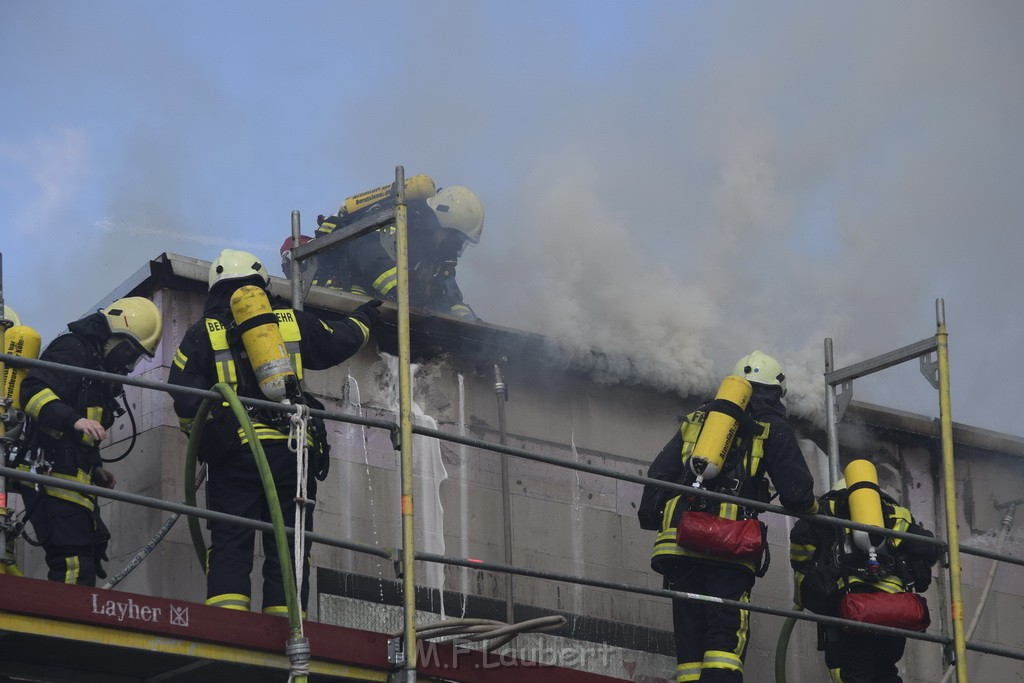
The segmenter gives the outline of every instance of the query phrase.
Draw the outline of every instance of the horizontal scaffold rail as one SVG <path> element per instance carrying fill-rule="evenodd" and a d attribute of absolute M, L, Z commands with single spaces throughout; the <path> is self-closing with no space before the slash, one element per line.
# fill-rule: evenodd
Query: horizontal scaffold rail
<path fill-rule="evenodd" d="M 580 462 L 570 461 L 484 440 L 452 434 L 439 430 L 413 425 L 413 432 L 420 435 L 500 453 L 504 453 L 525 459 L 639 484 L 653 486 L 715 501 L 738 504 L 758 510 L 802 519 L 809 522 L 846 529 L 869 531 L 873 534 L 904 539 L 937 546 L 949 550 L 945 540 L 906 533 L 824 515 L 793 512 L 781 506 L 691 487 L 686 485 L 620 472 L 607 468 Z M 0 354 L 0 361 L 13 366 L 38 367 L 165 392 L 221 400 L 221 395 L 215 391 L 198 389 L 70 366 L 51 362 Z M 385 429 L 396 439 L 398 425 L 390 421 L 310 408 L 310 414 L 329 420 Z M 959 545 L 962 553 L 1024 566 L 1024 559 L 971 546 Z M 266 400 L 238 397 L 244 405 L 284 412 L 296 413 L 299 407 Z"/>
<path fill-rule="evenodd" d="M 776 608 L 696 594 L 660 589 L 531 569 L 509 565 L 414 551 L 414 557 L 418 560 L 550 580 L 664 598 L 720 604 L 760 613 L 826 624 L 840 625 L 865 631 L 905 637 L 949 646 L 954 640 L 944 636 L 851 621 L 807 612 Z M 632 475 L 593 465 L 543 455 L 512 447 L 413 425 L 416 434 L 629 482 L 657 487 L 722 502 L 738 503 L 755 509 L 799 518 L 811 522 L 848 529 L 859 529 L 882 535 L 913 540 L 946 548 L 947 544 L 939 538 L 928 538 L 827 516 L 791 512 L 783 507 L 636 475 Z M 79 483 L 0 466 L 0 476 L 36 483 L 206 519 L 226 521 L 264 531 L 272 531 L 274 525 L 183 504 Z M 220 400 L 220 393 L 27 358 L 0 354 L 0 361 L 13 367 L 38 367 L 160 391 Z M 311 541 L 399 562 L 402 554 L 401 549 L 379 547 L 338 539 L 315 533 L 306 533 Z M 312 409 L 310 413 L 330 420 L 384 429 L 396 437 L 399 425 L 390 421 Z M 966 644 L 967 649 L 1024 661 L 1024 652 L 986 644 L 972 642 Z M 285 412 L 297 412 L 299 407 L 265 400 L 238 397 L 244 405 Z M 1024 566 L 1024 559 L 960 545 L 961 552 Z M 295 535 L 292 527 L 286 527 L 286 534 Z"/>
<path fill-rule="evenodd" d="M 557 581 L 636 594 L 697 602 L 708 602 L 775 616 L 788 617 L 825 624 L 840 625 L 870 632 L 911 638 L 943 645 L 951 644 L 953 639 L 938 635 L 850 621 L 834 617 L 719 598 L 693 593 L 674 591 L 515 566 L 425 552 L 413 552 L 416 560 Z M 0 466 L 0 476 L 54 487 L 201 518 L 227 522 L 266 532 L 272 531 L 272 524 L 136 494 L 127 493 Z M 386 549 L 307 532 L 308 539 L 325 545 L 369 554 L 398 562 L 403 552 L 399 547 Z M 968 648 L 979 652 L 1003 656 L 1024 661 L 1024 653 L 983 643 L 969 643 Z M 290 537 L 294 535 L 293 527 L 286 527 L 285 531 Z"/>
<path fill-rule="evenodd" d="M 834 386 L 901 364 L 937 350 L 938 344 L 937 339 L 933 336 L 896 350 L 873 357 L 846 367 L 825 373 L 825 380 L 827 384 Z"/>

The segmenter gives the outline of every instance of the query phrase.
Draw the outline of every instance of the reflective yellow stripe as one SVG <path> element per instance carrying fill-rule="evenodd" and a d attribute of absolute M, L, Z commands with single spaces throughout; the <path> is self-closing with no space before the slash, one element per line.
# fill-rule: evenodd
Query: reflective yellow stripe
<path fill-rule="evenodd" d="M 86 408 L 86 418 L 102 424 L 103 421 L 104 411 L 102 407 L 94 406 L 90 406 Z M 93 437 L 85 433 L 82 433 L 79 439 L 81 443 L 85 444 L 89 446 L 95 445 L 96 441 Z"/>
<path fill-rule="evenodd" d="M 51 485 L 46 485 L 45 490 L 48 495 L 76 504 L 80 505 L 91 511 L 95 508 L 95 501 L 93 497 L 81 494 L 77 492 L 61 488 Z M 79 468 L 74 476 L 57 473 L 50 473 L 50 476 L 69 481 L 88 485 L 92 484 L 91 477 Z M 29 472 L 28 465 L 23 465 L 18 468 Z"/>
<path fill-rule="evenodd" d="M 699 680 L 701 673 L 701 662 L 686 662 L 677 664 L 676 673 L 676 681 L 679 683 Z"/>
<path fill-rule="evenodd" d="M 831 683 L 843 683 L 841 675 L 841 671 L 838 667 L 833 669 L 829 669 L 829 672 Z"/>
<path fill-rule="evenodd" d="M 80 574 L 80 570 L 81 564 L 79 556 L 72 556 L 64 558 L 65 568 L 64 583 L 69 584 L 77 584 Z"/>
<path fill-rule="evenodd" d="M 741 672 L 743 663 L 742 658 L 746 648 L 749 635 L 749 610 L 740 610 L 740 625 L 736 632 L 737 638 L 737 645 L 734 653 Z M 749 592 L 744 592 L 740 598 L 740 602 L 749 603 L 750 596 Z"/>
<path fill-rule="evenodd" d="M 889 516 L 892 521 L 892 529 L 901 532 L 908 532 L 911 522 L 911 515 L 909 510 L 901 506 L 894 506 L 893 511 Z M 891 537 L 887 540 L 894 548 L 898 548 L 902 544 L 905 539 Z"/>
<path fill-rule="evenodd" d="M 187 357 L 180 348 L 176 350 L 174 358 L 174 365 L 178 367 L 179 369 L 184 370 L 186 365 L 188 361 Z"/>
<path fill-rule="evenodd" d="M 794 572 L 794 602 L 797 608 L 802 608 L 801 591 L 802 585 L 805 575 L 800 572 Z"/>
<path fill-rule="evenodd" d="M 350 318 L 359 328 L 362 333 L 363 337 L 363 344 L 365 345 L 369 338 L 370 333 L 369 328 L 356 318 Z"/>
<path fill-rule="evenodd" d="M 852 587 L 857 584 L 870 586 L 881 592 L 890 593 L 897 593 L 904 592 L 904 586 L 902 580 L 894 574 L 887 577 L 874 581 L 867 581 L 855 576 L 849 577 L 849 583 L 846 582 L 844 578 L 840 578 L 837 582 L 840 588 Z"/>
<path fill-rule="evenodd" d="M 379 276 L 373 283 L 373 288 L 385 296 L 397 285 L 397 268 L 390 268 Z"/>
<path fill-rule="evenodd" d="M 301 334 L 294 311 L 290 309 L 278 309 L 274 311 L 278 319 L 278 326 L 297 377 L 301 381 L 303 377 L 303 372 L 300 348 Z"/>
<path fill-rule="evenodd" d="M 812 560 L 816 546 L 808 544 L 791 544 L 790 551 L 790 558 L 791 562 L 806 562 Z"/>
<path fill-rule="evenodd" d="M 284 605 L 265 606 L 262 610 L 263 614 L 285 616 L 288 614 L 288 607 Z M 301 619 L 305 620 L 307 617 L 307 612 L 301 609 L 300 614 Z"/>
<path fill-rule="evenodd" d="M 242 594 L 220 594 L 207 599 L 205 603 L 206 605 L 242 611 L 249 611 L 251 602 L 250 597 Z"/>
<path fill-rule="evenodd" d="M 702 666 L 705 669 L 720 669 L 733 670 L 742 673 L 743 667 L 743 663 L 739 656 L 731 652 L 716 650 L 707 650 L 704 655 Z"/>
<path fill-rule="evenodd" d="M 253 427 L 257 437 L 260 441 L 277 440 L 284 440 L 289 438 L 288 435 L 277 429 L 261 423 L 254 423 Z M 237 432 L 240 440 L 243 445 L 248 444 L 248 439 L 243 429 L 239 428 Z M 311 446 L 315 446 L 312 436 L 307 431 L 307 445 Z"/>
<path fill-rule="evenodd" d="M 664 508 L 663 512 L 661 525 L 662 533 L 670 529 L 674 529 L 675 510 L 682 496 L 676 495 L 667 502 Z M 673 530 L 673 539 L 675 534 Z"/>
<path fill-rule="evenodd" d="M 95 507 L 94 499 L 90 496 L 84 496 L 66 488 L 59 488 L 55 486 L 46 485 L 46 494 L 54 498 L 58 498 L 62 501 L 67 501 L 91 510 Z M 79 469 L 75 476 L 68 474 L 59 474 L 51 471 L 50 476 L 60 479 L 65 479 L 79 483 L 92 484 L 92 477 Z M 17 469 L 24 472 L 31 472 L 32 468 L 27 465 L 18 465 Z"/>
<path fill-rule="evenodd" d="M 44 388 L 33 396 L 26 405 L 26 414 L 38 420 L 41 409 L 46 405 L 51 402 L 60 400 L 58 396 L 49 388 Z"/>
<path fill-rule="evenodd" d="M 219 382 L 228 384 L 237 391 L 238 377 L 237 369 L 227 339 L 226 329 L 217 319 L 207 318 L 205 322 L 208 335 L 214 354 L 214 361 Z M 293 309 L 274 309 L 279 329 L 297 378 L 301 381 L 303 377 L 303 367 L 301 355 L 301 333 Z"/>
<path fill-rule="evenodd" d="M 719 512 L 719 516 L 726 519 L 734 520 L 738 519 L 739 507 L 737 504 L 724 502 L 720 504 Z"/>

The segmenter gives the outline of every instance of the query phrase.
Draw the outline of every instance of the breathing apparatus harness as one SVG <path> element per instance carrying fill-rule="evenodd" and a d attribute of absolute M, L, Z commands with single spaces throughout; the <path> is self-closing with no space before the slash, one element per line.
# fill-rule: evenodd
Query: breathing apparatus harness
<path fill-rule="evenodd" d="M 763 502 L 769 502 L 768 483 L 763 477 L 757 477 L 757 488 L 750 487 L 756 472 L 749 472 L 744 462 L 744 453 L 752 448 L 754 439 L 765 437 L 769 426 L 758 422 L 745 410 L 739 408 L 731 402 L 723 399 L 715 399 L 705 403 L 687 419 L 690 425 L 702 429 L 711 410 L 726 413 L 738 422 L 738 431 L 719 474 L 713 479 L 701 479 L 700 485 L 695 487 L 718 493 L 749 498 Z M 689 450 L 684 456 L 684 471 L 682 484 L 694 486 L 705 469 L 692 458 L 692 443 L 688 442 L 684 433 L 684 451 Z M 698 496 L 686 496 L 686 510 L 707 511 L 720 503 Z M 757 518 L 758 510 L 739 505 L 739 517 L 745 519 Z M 750 463 L 759 469 L 759 463 Z"/>
<path fill-rule="evenodd" d="M 717 397 L 689 415 L 681 427 L 683 471 L 679 483 L 711 491 L 745 498 L 768 500 L 767 483 L 760 475 L 764 441 L 770 426 L 758 422 L 745 410 L 750 394 L 749 384 L 740 377 L 728 377 Z M 740 563 L 748 567 L 757 576 L 764 576 L 770 563 L 770 551 L 767 541 L 767 527 L 759 520 L 755 509 L 735 503 L 711 501 L 703 497 L 683 493 L 669 503 L 663 515 L 662 530 L 655 545 L 654 558 L 665 555 L 685 555 Z M 727 400 L 728 383 L 746 394 L 735 400 Z"/>
<path fill-rule="evenodd" d="M 298 430 L 297 419 L 301 419 L 302 426 L 303 450 L 301 457 L 306 458 L 307 437 L 317 447 L 316 468 L 314 474 L 319 481 L 324 481 L 328 475 L 330 463 L 330 447 L 327 440 L 326 425 L 322 418 L 309 415 L 309 408 L 324 410 L 324 405 L 313 396 L 303 392 L 300 379 L 292 367 L 292 372 L 284 374 L 282 403 L 298 406 L 298 412 L 291 413 L 250 406 L 243 406 L 252 423 L 263 424 L 288 436 L 289 449 L 298 454 L 292 446 Z M 263 326 L 273 325 L 276 329 L 279 323 L 276 311 L 267 299 L 266 310 L 240 322 L 236 321 L 230 308 L 223 317 L 213 316 L 224 328 L 227 350 L 236 369 L 236 393 L 241 396 L 266 396 L 245 345 L 244 334 Z M 232 416 L 224 404 L 213 414 L 220 419 L 228 419 Z M 305 499 L 305 491 L 297 497 Z"/>
<path fill-rule="evenodd" d="M 54 464 L 47 459 L 45 446 L 39 442 L 42 433 L 53 442 L 51 446 L 58 449 L 75 450 L 80 444 L 69 445 L 64 442 L 64 435 L 42 429 L 36 420 L 25 414 L 23 423 L 11 450 L 10 467 L 25 468 L 32 472 L 51 476 Z M 109 410 L 115 419 L 127 413 L 132 429 L 131 439 L 124 453 L 112 458 L 104 458 L 99 454 L 99 464 L 118 462 L 126 458 L 134 450 L 138 434 L 137 423 L 122 384 L 87 377 L 83 377 L 79 385 L 74 407 L 80 415 L 87 416 L 90 390 L 95 386 L 109 386 L 111 390 L 102 392 L 103 408 Z M 34 488 L 40 494 L 23 512 L 17 524 L 23 538 L 31 545 L 40 547 L 46 539 L 31 539 L 26 529 L 28 522 L 47 493 L 45 485 L 35 483 Z M 67 333 L 79 340 L 88 351 L 91 368 L 105 370 L 102 345 L 92 338 L 72 332 Z M 71 457 L 71 461 L 77 465 L 77 457 Z"/>
<path fill-rule="evenodd" d="M 855 545 L 848 530 L 830 528 L 832 535 L 831 546 L 823 556 L 823 562 L 832 566 L 819 568 L 837 577 L 838 615 L 845 619 L 910 630 L 923 631 L 931 624 L 926 598 L 915 591 L 915 574 L 904 554 L 889 546 L 893 539 L 887 538 L 877 546 L 873 557 Z M 849 497 L 851 489 L 840 492 L 830 492 L 824 497 L 832 514 L 850 520 Z"/>
<path fill-rule="evenodd" d="M 842 529 L 830 528 L 834 533 L 831 538 L 828 561 L 839 570 L 847 591 L 852 584 L 851 578 L 855 577 L 862 582 L 873 584 L 895 574 L 902 576 L 903 572 L 899 571 L 900 560 L 897 554 L 891 552 L 888 540 L 876 548 L 875 557 L 873 561 L 867 553 L 854 546 L 849 533 Z M 827 493 L 824 497 L 828 503 L 831 514 L 839 518 L 850 519 L 849 491 Z"/>

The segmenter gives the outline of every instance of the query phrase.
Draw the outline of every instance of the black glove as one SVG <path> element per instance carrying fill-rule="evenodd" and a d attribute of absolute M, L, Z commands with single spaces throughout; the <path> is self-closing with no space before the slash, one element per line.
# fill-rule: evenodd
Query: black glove
<path fill-rule="evenodd" d="M 379 309 L 383 302 L 378 299 L 373 299 L 356 308 L 351 317 L 361 316 L 366 324 L 371 330 L 380 325 L 383 321 L 383 317 Z"/>

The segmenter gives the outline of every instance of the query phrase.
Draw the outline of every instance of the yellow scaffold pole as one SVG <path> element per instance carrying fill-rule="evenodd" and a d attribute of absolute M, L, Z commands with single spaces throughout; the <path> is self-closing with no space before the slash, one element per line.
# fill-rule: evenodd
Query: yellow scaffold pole
<path fill-rule="evenodd" d="M 417 663 L 415 617 L 413 482 L 412 401 L 409 308 L 408 233 L 404 167 L 396 166 L 396 187 L 395 221 L 397 236 L 396 248 L 398 321 L 400 420 L 400 439 L 402 491 L 401 500 L 403 545 L 402 550 L 402 568 L 404 607 L 404 683 L 416 682 L 416 667 Z"/>
<path fill-rule="evenodd" d="M 955 478 L 949 376 L 948 343 L 943 299 L 936 299 L 937 332 L 936 336 L 938 361 L 941 433 L 945 496 L 945 508 L 949 554 L 951 593 L 951 614 L 953 629 L 957 683 L 967 683 L 968 679 L 966 664 L 966 643 L 963 616 L 963 606 L 957 513 L 956 482 Z"/>
<path fill-rule="evenodd" d="M 8 527 L 9 523 L 7 503 L 7 480 L 0 476 L 0 574 L 8 574 L 8 569 L 15 566 L 11 560 L 13 556 L 13 549 L 8 547 Z M 0 349 L 6 353 L 6 331 L 8 324 L 5 313 L 3 294 L 2 253 L 0 253 Z M 6 432 L 5 421 L 0 419 L 0 461 L 3 465 L 7 466 L 7 448 L 2 440 Z M 0 418 L 4 418 L 7 410 L 7 406 L 0 405 Z M 0 360 L 0 378 L 4 377 L 5 364 Z"/>

